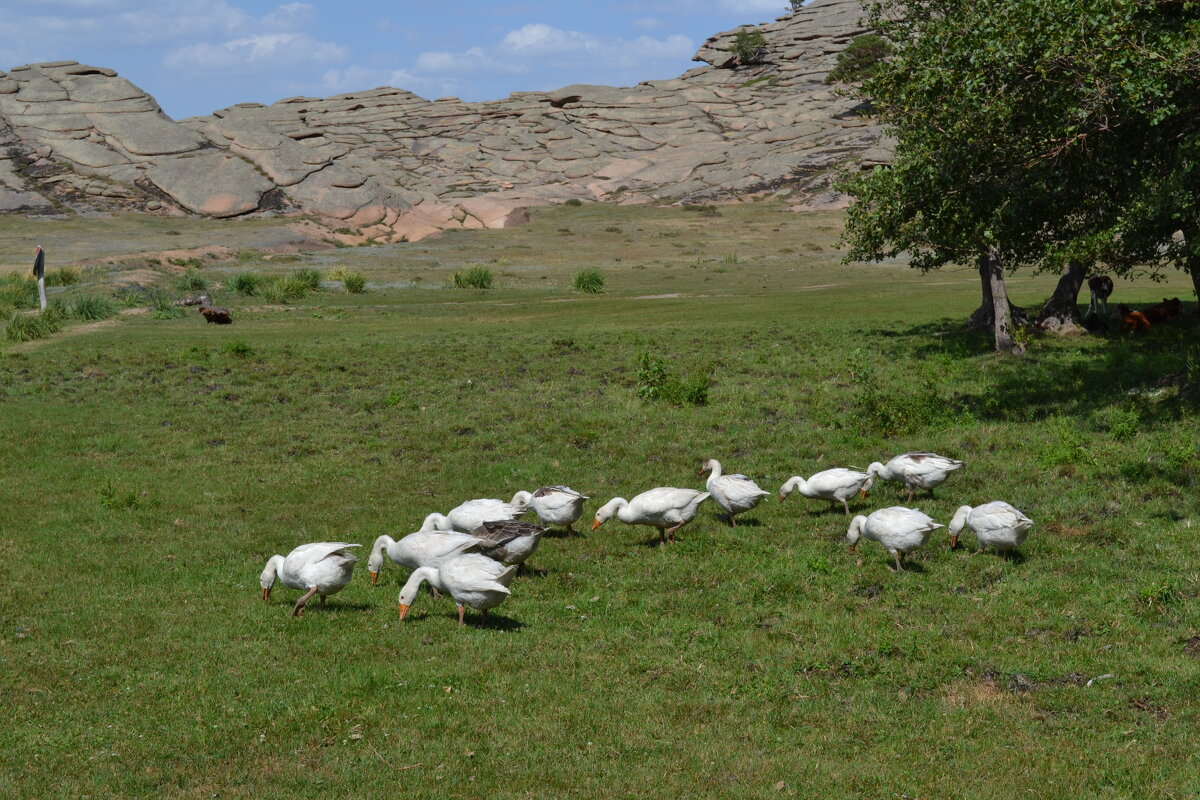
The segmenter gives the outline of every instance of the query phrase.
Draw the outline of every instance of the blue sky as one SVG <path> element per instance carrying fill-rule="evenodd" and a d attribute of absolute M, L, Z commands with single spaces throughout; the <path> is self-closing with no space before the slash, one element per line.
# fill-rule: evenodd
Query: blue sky
<path fill-rule="evenodd" d="M 691 57 L 709 35 L 744 24 L 773 20 L 787 11 L 788 0 L 660 0 L 597 2 L 518 0 L 472 2 L 395 0 L 390 3 L 314 0 L 284 3 L 249 0 L 4 0 L 0 21 L 0 70 L 27 63 L 70 59 L 115 70 L 153 95 L 172 118 L 203 115 L 238 102 L 271 102 L 294 95 L 322 96 L 386 85 L 407 89 L 429 99 L 451 95 L 467 100 L 497 99 L 515 91 L 552 89 L 575 82 L 630 86 L 642 80 L 673 77 L 692 67 Z"/>

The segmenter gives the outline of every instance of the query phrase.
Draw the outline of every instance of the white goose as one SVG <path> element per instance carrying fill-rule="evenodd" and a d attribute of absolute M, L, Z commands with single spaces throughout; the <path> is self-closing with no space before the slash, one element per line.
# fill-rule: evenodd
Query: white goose
<path fill-rule="evenodd" d="M 864 498 L 872 486 L 874 479 L 872 475 L 845 468 L 833 468 L 815 474 L 807 480 L 800 476 L 794 476 L 785 482 L 780 489 L 779 499 L 781 503 L 794 490 L 805 498 L 829 500 L 832 509 L 838 501 L 843 505 L 846 515 L 849 515 L 848 500 L 857 494 Z"/>
<path fill-rule="evenodd" d="M 957 509 L 948 527 L 951 538 L 951 548 L 957 547 L 958 537 L 964 525 L 975 533 L 980 550 L 989 547 L 1004 551 L 1021 547 L 1034 523 L 1025 514 L 1006 502 L 1002 501 L 993 501 L 973 508 L 965 505 Z"/>
<path fill-rule="evenodd" d="M 911 503 L 917 489 L 927 490 L 933 497 L 933 490 L 947 479 L 950 473 L 963 467 L 962 461 L 927 452 L 913 452 L 896 456 L 884 464 L 874 462 L 868 466 L 867 473 L 886 481 L 902 481 L 908 490 L 908 499 Z"/>
<path fill-rule="evenodd" d="M 447 559 L 470 552 L 479 552 L 482 548 L 480 539 L 470 534 L 436 531 L 419 531 L 405 536 L 398 541 L 386 534 L 380 535 L 374 542 L 368 561 L 368 567 L 372 584 L 376 584 L 385 562 L 384 556 L 396 563 L 414 569 L 425 567 L 438 567 Z"/>
<path fill-rule="evenodd" d="M 517 491 L 509 503 L 498 499 L 484 498 L 466 501 L 453 509 L 445 515 L 434 513 L 427 515 L 419 531 L 428 531 L 432 530 L 470 532 L 485 522 L 490 521 L 516 519 L 528 510 L 532 495 L 526 491 Z"/>
<path fill-rule="evenodd" d="M 943 526 L 933 521 L 929 516 L 918 510 L 899 506 L 893 506 L 876 511 L 867 516 L 857 515 L 851 522 L 845 538 L 853 553 L 860 537 L 881 543 L 894 557 L 897 572 L 902 571 L 903 556 L 925 546 L 932 531 Z"/>
<path fill-rule="evenodd" d="M 534 511 L 542 522 L 548 525 L 563 525 L 569 535 L 573 533 L 572 525 L 582 517 L 584 502 L 590 498 L 566 486 L 557 485 L 539 488 L 532 495 L 531 504 Z"/>
<path fill-rule="evenodd" d="M 677 530 L 694 518 L 701 503 L 711 494 L 687 488 L 660 487 L 642 493 L 629 500 L 619 497 L 613 498 L 596 512 L 592 530 L 596 530 L 601 524 L 615 516 L 622 522 L 632 525 L 649 525 L 658 529 L 661 542 L 674 541 Z"/>
<path fill-rule="evenodd" d="M 315 594 L 319 594 L 323 603 L 328 595 L 336 594 L 350 582 L 357 558 L 347 550 L 361 545 L 339 542 L 321 542 L 301 545 L 292 550 L 286 558 L 281 555 L 273 555 L 268 561 L 260 577 L 263 601 L 268 601 L 273 585 L 277 579 L 287 587 L 307 591 L 294 606 L 292 616 L 300 616 L 308 600 Z"/>
<path fill-rule="evenodd" d="M 723 475 L 720 462 L 715 459 L 707 459 L 698 474 L 702 476 L 706 471 L 711 473 L 706 482 L 706 488 L 716 502 L 728 513 L 731 526 L 735 525 L 735 515 L 756 507 L 762 498 L 771 494 L 762 489 L 751 479 L 744 475 L 738 474 Z"/>
<path fill-rule="evenodd" d="M 418 595 L 420 584 L 427 580 L 438 590 L 449 593 L 457 605 L 460 626 L 465 625 L 465 605 L 481 611 L 485 623 L 488 609 L 498 606 L 510 593 L 508 587 L 519 568 L 515 565 L 505 565 L 480 554 L 469 553 L 443 562 L 440 568 L 424 567 L 415 570 L 402 588 L 399 597 L 399 616 L 402 621 Z"/>

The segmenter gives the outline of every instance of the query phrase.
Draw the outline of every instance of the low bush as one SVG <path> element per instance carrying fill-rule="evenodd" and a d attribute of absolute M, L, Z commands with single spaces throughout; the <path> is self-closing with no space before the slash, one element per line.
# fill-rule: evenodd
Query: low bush
<path fill-rule="evenodd" d="M 204 291 L 208 289 L 208 281 L 194 268 L 190 266 L 176 284 L 176 288 L 182 291 Z"/>
<path fill-rule="evenodd" d="M 493 287 L 494 278 L 492 273 L 489 269 L 482 267 L 473 267 L 462 273 L 456 272 L 453 276 L 453 287 L 458 288 L 466 288 L 489 289 Z"/>
<path fill-rule="evenodd" d="M 761 30 L 757 29 L 748 30 L 743 28 L 738 30 L 730 47 L 730 51 L 736 58 L 738 65 L 744 66 L 760 63 L 766 55 L 766 40 Z"/>
<path fill-rule="evenodd" d="M 237 293 L 247 296 L 252 296 L 256 294 L 263 280 L 262 274 L 247 271 L 236 274 L 230 281 L 230 287 Z"/>
<path fill-rule="evenodd" d="M 22 342 L 31 341 L 47 337 L 62 329 L 63 315 L 59 308 L 53 306 L 47 308 L 46 312 L 14 314 L 9 320 L 5 329 L 5 338 L 11 342 Z"/>
<path fill-rule="evenodd" d="M 365 276 L 358 272 L 348 271 L 343 275 L 341 280 L 346 291 L 356 294 L 364 293 L 366 289 L 366 281 Z"/>
<path fill-rule="evenodd" d="M 88 294 L 74 297 L 66 305 L 66 313 L 70 318 L 86 321 L 92 321 L 105 319 L 115 316 L 119 311 L 118 303 L 113 298 L 103 295 Z"/>
<path fill-rule="evenodd" d="M 14 274 L 10 274 L 0 277 L 0 306 L 9 306 L 15 308 L 36 308 L 38 304 L 38 293 L 36 280 L 29 276 Z"/>
<path fill-rule="evenodd" d="M 82 271 L 78 268 L 74 267 L 63 267 L 56 270 L 48 270 L 45 275 L 45 281 L 47 286 L 69 286 L 78 283 L 82 275 Z"/>
<path fill-rule="evenodd" d="M 322 278 L 320 271 L 314 268 L 301 268 L 292 273 L 296 280 L 301 281 L 306 284 L 310 291 L 316 291 L 320 289 Z"/>
<path fill-rule="evenodd" d="M 303 276 L 295 274 L 288 275 L 275 275 L 264 278 L 258 289 L 258 295 L 270 303 L 286 304 L 291 301 L 302 299 L 312 291 L 310 282 Z"/>
<path fill-rule="evenodd" d="M 887 40 L 876 34 L 864 34 L 854 38 L 838 56 L 835 67 L 825 79 L 825 83 L 841 82 L 846 83 L 861 81 L 871 77 L 886 58 L 892 54 L 893 48 Z"/>
<path fill-rule="evenodd" d="M 605 280 L 603 274 L 597 270 L 583 270 L 574 274 L 573 280 L 574 288 L 579 291 L 587 293 L 603 293 Z"/>
<path fill-rule="evenodd" d="M 690 377 L 682 377 L 669 368 L 664 360 L 644 351 L 638 356 L 637 383 L 637 396 L 644 400 L 664 400 L 678 406 L 687 405 L 703 406 L 707 404 L 711 380 L 708 374 Z"/>

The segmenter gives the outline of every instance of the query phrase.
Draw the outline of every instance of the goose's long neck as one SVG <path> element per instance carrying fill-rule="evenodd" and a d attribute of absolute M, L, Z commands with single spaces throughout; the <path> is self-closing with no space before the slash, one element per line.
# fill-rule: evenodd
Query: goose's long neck
<path fill-rule="evenodd" d="M 709 463 L 712 465 L 711 469 L 711 473 L 709 477 L 709 482 L 721 477 L 722 473 L 722 467 L 719 461 L 715 459 L 710 459 Z"/>
<path fill-rule="evenodd" d="M 275 581 L 282 579 L 282 572 L 285 560 L 282 555 L 273 555 L 268 561 L 260 577 L 260 585 L 263 589 L 268 590 L 272 587 Z"/>
<path fill-rule="evenodd" d="M 445 531 L 450 529 L 447 518 L 440 513 L 434 512 L 426 516 L 418 532 L 425 532 L 441 530 Z"/>
<path fill-rule="evenodd" d="M 807 480 L 800 476 L 792 476 L 783 486 L 780 493 L 781 497 L 785 497 L 794 491 L 798 491 L 803 496 L 807 496 Z"/>
<path fill-rule="evenodd" d="M 395 540 L 391 536 L 386 534 L 381 534 L 374 542 L 368 561 L 368 567 L 373 583 L 375 582 L 385 563 L 384 551 L 388 550 L 396 544 Z"/>

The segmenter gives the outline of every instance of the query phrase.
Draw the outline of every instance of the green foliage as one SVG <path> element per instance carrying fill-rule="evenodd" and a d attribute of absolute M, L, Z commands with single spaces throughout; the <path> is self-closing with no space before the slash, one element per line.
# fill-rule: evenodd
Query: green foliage
<path fill-rule="evenodd" d="M 189 267 L 176 283 L 176 288 L 182 291 L 202 291 L 207 290 L 208 286 L 207 280 L 193 267 Z"/>
<path fill-rule="evenodd" d="M 183 258 L 177 257 L 175 258 L 168 258 L 167 262 L 172 265 L 187 268 L 189 271 L 201 268 L 205 264 L 199 257 Z"/>
<path fill-rule="evenodd" d="M 854 38 L 838 55 L 836 64 L 825 79 L 825 83 L 851 83 L 870 78 L 879 68 L 882 63 L 893 51 L 891 44 L 884 38 L 876 34 L 864 34 Z"/>
<path fill-rule="evenodd" d="M 1048 422 L 1049 437 L 1037 448 L 1037 462 L 1044 467 L 1084 465 L 1091 462 L 1092 458 L 1081 433 L 1068 419 L 1057 415 Z"/>
<path fill-rule="evenodd" d="M 119 313 L 118 303 L 107 295 L 85 294 L 72 297 L 66 305 L 66 315 L 72 318 L 85 321 L 92 321 L 106 319 L 114 316 Z"/>
<path fill-rule="evenodd" d="M 590 269 L 577 272 L 573 278 L 573 285 L 576 290 L 587 293 L 601 293 L 604 289 L 605 280 L 603 275 L 599 270 Z"/>
<path fill-rule="evenodd" d="M 454 288 L 460 288 L 489 289 L 493 287 L 493 273 L 485 267 L 473 267 L 463 272 L 455 272 L 452 281 Z"/>
<path fill-rule="evenodd" d="M 689 405 L 698 406 L 707 405 L 711 378 L 706 374 L 690 377 L 682 377 L 668 367 L 663 359 L 644 350 L 638 356 L 636 396 L 647 401 L 663 400 L 677 406 Z"/>
<path fill-rule="evenodd" d="M 230 288 L 241 295 L 252 296 L 256 294 L 264 279 L 261 274 L 254 272 L 246 271 L 234 275 L 230 282 Z"/>
<path fill-rule="evenodd" d="M 838 415 L 841 424 L 859 431 L 886 436 L 898 436 L 920 429 L 939 419 L 951 420 L 946 404 L 941 397 L 932 374 L 908 373 L 903 380 L 883 377 L 866 351 L 855 349 L 846 359 L 854 389 L 852 413 Z"/>
<path fill-rule="evenodd" d="M 366 278 L 362 273 L 355 271 L 346 271 L 341 275 L 341 280 L 346 291 L 353 294 L 360 294 L 366 292 Z"/>
<path fill-rule="evenodd" d="M 138 491 L 117 488 L 109 478 L 98 492 L 100 508 L 112 510 L 128 511 L 138 509 L 141 505 Z"/>
<path fill-rule="evenodd" d="M 235 339 L 225 343 L 222 349 L 227 354 L 237 357 L 244 358 L 253 355 L 254 351 L 252 347 L 244 341 L 239 339 Z"/>
<path fill-rule="evenodd" d="M 293 274 L 298 281 L 302 281 L 310 291 L 316 291 L 320 289 L 322 278 L 320 271 L 314 268 L 302 268 L 295 271 Z"/>
<path fill-rule="evenodd" d="M 38 308 L 38 293 L 36 280 L 28 276 L 11 273 L 0 277 L 0 307 L 25 308 Z"/>
<path fill-rule="evenodd" d="M 257 295 L 267 302 L 275 304 L 284 304 L 305 298 L 312 290 L 310 281 L 305 276 L 294 274 L 277 274 L 264 277 L 257 290 Z"/>
<path fill-rule="evenodd" d="M 149 304 L 152 317 L 157 320 L 177 319 L 186 316 L 183 308 L 175 305 L 173 297 L 165 291 L 155 288 L 146 288 L 143 297 Z"/>
<path fill-rule="evenodd" d="M 76 267 L 67 266 L 54 270 L 47 270 L 45 274 L 45 283 L 47 287 L 56 286 L 66 287 L 78 283 L 82 275 L 82 270 Z"/>
<path fill-rule="evenodd" d="M 257 250 L 248 248 L 239 250 L 236 254 L 236 259 L 239 264 L 243 264 L 254 261 L 261 260 L 262 256 L 261 252 Z"/>
<path fill-rule="evenodd" d="M 578 207 L 582 206 L 582 201 L 578 198 L 570 198 L 564 202 L 564 205 L 570 207 Z"/>
<path fill-rule="evenodd" d="M 5 340 L 12 342 L 27 342 L 47 337 L 61 330 L 63 322 L 63 314 L 59 308 L 52 306 L 48 306 L 45 312 L 23 313 L 14 314 L 9 320 L 5 328 Z"/>
<path fill-rule="evenodd" d="M 729 50 L 734 55 L 738 65 L 745 66 L 760 63 L 766 55 L 766 42 L 763 32 L 757 28 L 748 29 L 743 27 L 737 31 Z"/>

